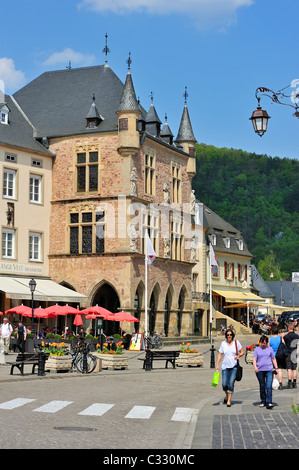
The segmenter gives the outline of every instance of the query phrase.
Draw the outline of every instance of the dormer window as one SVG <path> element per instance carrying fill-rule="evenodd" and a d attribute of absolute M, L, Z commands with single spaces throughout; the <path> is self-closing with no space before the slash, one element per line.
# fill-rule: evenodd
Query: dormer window
<path fill-rule="evenodd" d="M 93 94 L 93 101 L 88 114 L 86 117 L 87 124 L 87 128 L 88 128 L 92 129 L 97 127 L 104 119 L 99 113 L 95 104 L 95 97 Z"/>
<path fill-rule="evenodd" d="M 0 114 L 0 120 L 1 124 L 8 124 L 8 116 L 9 110 L 7 106 L 5 105 L 1 107 Z"/>
<path fill-rule="evenodd" d="M 227 237 L 223 239 L 225 247 L 228 249 L 230 248 L 230 239 L 231 238 Z"/>

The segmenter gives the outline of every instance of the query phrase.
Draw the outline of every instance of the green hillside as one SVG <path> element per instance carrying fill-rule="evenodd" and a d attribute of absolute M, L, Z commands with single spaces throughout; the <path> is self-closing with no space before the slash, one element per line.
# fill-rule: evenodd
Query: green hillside
<path fill-rule="evenodd" d="M 281 276 L 285 279 L 290 277 L 292 272 L 299 272 L 299 161 L 285 158 L 271 157 L 228 148 L 218 148 L 203 144 L 196 144 L 197 172 L 192 184 L 197 198 L 242 232 L 249 249 L 254 256 L 253 262 L 259 269 L 265 280 L 269 280 L 270 271 L 275 273 L 274 281 Z"/>

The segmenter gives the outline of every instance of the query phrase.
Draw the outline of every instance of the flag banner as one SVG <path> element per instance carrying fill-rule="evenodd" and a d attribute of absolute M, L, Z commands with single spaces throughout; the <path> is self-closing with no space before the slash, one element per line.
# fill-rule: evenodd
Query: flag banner
<path fill-rule="evenodd" d="M 152 243 L 149 237 L 148 233 L 146 233 L 146 251 L 147 261 L 147 265 L 150 266 L 155 259 L 156 258 L 156 254 L 153 247 Z"/>
<path fill-rule="evenodd" d="M 210 263 L 212 271 L 212 273 L 215 277 L 218 273 L 218 265 L 214 251 L 212 246 L 210 243 Z"/>

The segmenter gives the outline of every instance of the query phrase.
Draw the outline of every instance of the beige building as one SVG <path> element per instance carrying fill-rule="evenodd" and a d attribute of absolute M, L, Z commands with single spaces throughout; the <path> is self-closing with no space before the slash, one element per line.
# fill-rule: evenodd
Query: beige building
<path fill-rule="evenodd" d="M 0 101 L 0 163 L 1 185 L 1 210 L 0 214 L 1 236 L 0 283 L 0 308 L 2 312 L 22 302 L 29 304 L 31 297 L 29 282 L 31 278 L 35 278 L 37 285 L 35 296 L 36 302 L 70 298 L 58 285 L 55 292 L 49 288 L 54 287 L 49 278 L 49 254 L 50 234 L 49 225 L 51 208 L 52 169 L 54 154 L 33 138 L 34 129 L 13 98 L 2 94 Z"/>

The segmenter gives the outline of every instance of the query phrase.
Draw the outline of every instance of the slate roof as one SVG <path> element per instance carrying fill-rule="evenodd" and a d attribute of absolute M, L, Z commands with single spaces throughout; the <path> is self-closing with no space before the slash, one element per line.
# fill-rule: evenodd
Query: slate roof
<path fill-rule="evenodd" d="M 220 252 L 230 254 L 235 254 L 239 256 L 253 257 L 254 256 L 250 253 L 244 240 L 241 232 L 209 208 L 203 203 L 204 209 L 204 215 L 206 219 L 208 229 L 206 233 L 209 242 L 209 236 L 216 235 L 216 244 L 214 250 Z M 230 248 L 227 248 L 225 244 L 223 238 L 230 237 Z M 243 240 L 243 250 L 240 250 L 236 240 Z"/>
<path fill-rule="evenodd" d="M 112 131 L 116 131 L 118 127 L 118 119 L 115 113 L 118 109 L 124 85 L 109 66 L 95 66 L 46 72 L 35 79 L 17 92 L 13 96 L 35 127 L 37 131 L 37 138 L 46 137 L 50 138 L 59 136 Z M 104 119 L 95 129 L 86 128 L 86 117 L 90 109 L 90 101 L 94 94 L 96 98 L 96 104 L 98 112 Z"/>
<path fill-rule="evenodd" d="M 41 143 L 35 140 L 34 136 L 34 129 L 30 123 L 16 105 L 13 99 L 9 96 L 5 94 L 5 104 L 9 109 L 9 113 L 8 117 L 9 121 L 9 125 L 0 123 L 0 144 L 12 146 L 53 156 L 52 152 L 44 147 Z"/>
<path fill-rule="evenodd" d="M 185 103 L 178 133 L 176 140 L 176 142 L 181 142 L 185 141 L 196 142 L 196 139 L 194 135 L 188 110 L 187 104 Z"/>
<path fill-rule="evenodd" d="M 118 109 L 118 111 L 136 111 L 140 112 L 139 105 L 138 101 L 137 101 L 133 83 L 131 73 L 129 69 L 128 71 L 125 84 L 123 90 Z"/>
<path fill-rule="evenodd" d="M 282 301 L 283 299 L 282 305 L 286 307 L 290 307 L 290 310 L 292 310 L 293 304 L 293 287 L 294 289 L 294 304 L 295 308 L 299 306 L 299 288 L 297 284 L 289 281 L 282 281 L 282 286 L 280 281 L 266 281 L 266 284 L 271 290 L 276 297 L 275 304 L 281 305 L 281 286 L 282 288 Z"/>
<path fill-rule="evenodd" d="M 256 267 L 257 266 L 251 265 L 251 277 L 253 286 L 256 290 L 257 291 L 259 296 L 261 297 L 268 298 L 275 298 L 275 295 L 259 273 Z"/>

